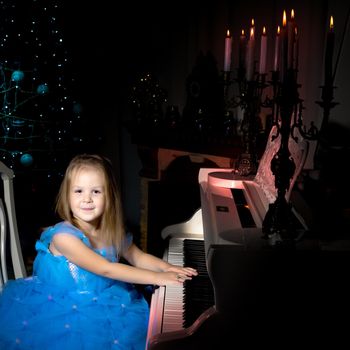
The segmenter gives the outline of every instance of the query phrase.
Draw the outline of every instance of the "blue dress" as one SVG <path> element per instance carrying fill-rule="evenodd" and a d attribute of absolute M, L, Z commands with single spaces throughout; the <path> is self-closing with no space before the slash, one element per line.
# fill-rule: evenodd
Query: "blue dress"
<path fill-rule="evenodd" d="M 7 283 L 1 294 L 0 301 L 0 350 L 6 350 L 16 349 L 35 350 L 57 349 L 64 350 L 107 350 L 111 349 L 144 350 L 147 332 L 149 312 L 149 305 L 141 293 L 136 289 L 134 285 L 114 280 L 97 275 L 81 268 L 67 260 L 64 256 L 55 256 L 50 253 L 49 246 L 54 234 L 67 233 L 74 235 L 91 248 L 88 238 L 77 228 L 66 222 L 61 222 L 44 231 L 36 244 L 37 255 L 33 267 L 33 276 L 23 279 L 12 280 Z M 99 254 L 111 261 L 116 262 L 119 258 L 116 251 L 112 246 L 104 249 L 93 249 Z M 130 234 L 124 244 L 130 244 L 132 239 Z"/>

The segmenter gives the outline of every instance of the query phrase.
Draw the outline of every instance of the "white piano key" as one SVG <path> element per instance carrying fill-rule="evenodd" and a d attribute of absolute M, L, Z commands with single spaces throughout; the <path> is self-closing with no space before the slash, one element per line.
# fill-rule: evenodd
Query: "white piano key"
<path fill-rule="evenodd" d="M 154 294 L 152 297 L 150 315 L 151 320 L 148 331 L 147 340 L 148 345 L 157 339 L 157 334 L 184 330 L 186 321 L 185 318 L 186 307 L 185 298 L 185 290 L 186 284 L 179 284 L 165 287 L 160 287 L 159 296 Z M 203 241 L 203 237 L 190 237 L 174 237 L 170 238 L 168 247 L 164 253 L 163 259 L 175 265 L 184 266 L 185 253 L 184 248 L 184 240 L 188 238 Z"/>
<path fill-rule="evenodd" d="M 175 285 L 173 286 L 167 286 L 165 292 L 164 310 L 162 330 L 164 332 L 183 329 L 184 305 L 183 301 L 184 289 L 184 285 Z M 183 239 L 181 238 L 174 238 L 169 241 L 168 257 L 167 261 L 172 264 L 182 266 L 184 266 Z"/>

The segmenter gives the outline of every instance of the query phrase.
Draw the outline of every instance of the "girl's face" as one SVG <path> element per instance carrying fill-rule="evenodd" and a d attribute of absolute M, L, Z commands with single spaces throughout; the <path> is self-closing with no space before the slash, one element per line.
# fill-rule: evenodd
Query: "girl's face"
<path fill-rule="evenodd" d="M 73 175 L 70 188 L 69 199 L 70 207 L 74 217 L 77 219 L 79 224 L 83 227 L 90 226 L 97 227 L 105 208 L 106 198 L 106 191 L 103 173 L 98 169 L 90 167 L 86 167 L 79 170 Z"/>

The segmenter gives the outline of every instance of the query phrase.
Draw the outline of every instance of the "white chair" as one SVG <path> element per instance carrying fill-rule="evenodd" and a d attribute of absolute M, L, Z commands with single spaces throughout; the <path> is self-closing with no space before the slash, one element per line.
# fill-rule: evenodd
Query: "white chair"
<path fill-rule="evenodd" d="M 14 171 L 1 162 L 0 163 L 0 172 L 3 184 L 3 193 L 4 199 L 0 198 L 0 260 L 1 264 L 0 275 L 0 290 L 9 278 L 9 272 L 11 272 L 10 278 L 16 278 L 26 277 L 27 274 L 23 260 L 22 252 L 18 232 L 15 209 L 13 186 Z M 7 253 L 10 252 L 10 257 L 8 260 Z M 9 238 L 9 247 L 7 243 L 7 238 Z M 11 266 L 8 266 L 8 262 L 10 262 Z"/>

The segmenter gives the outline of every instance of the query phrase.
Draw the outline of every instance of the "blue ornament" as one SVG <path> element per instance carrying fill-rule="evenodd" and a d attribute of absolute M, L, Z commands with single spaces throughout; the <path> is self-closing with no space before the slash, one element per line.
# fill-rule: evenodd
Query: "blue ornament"
<path fill-rule="evenodd" d="M 23 80 L 24 76 L 24 75 L 23 71 L 17 70 L 15 71 L 13 71 L 11 78 L 12 81 L 18 82 L 22 80 Z"/>
<path fill-rule="evenodd" d="M 77 114 L 81 113 L 82 109 L 82 107 L 80 103 L 74 103 L 73 107 L 73 111 L 76 115 Z"/>
<path fill-rule="evenodd" d="M 42 84 L 38 86 L 37 89 L 37 93 L 43 95 L 47 94 L 49 90 L 48 85 L 46 84 Z"/>
<path fill-rule="evenodd" d="M 27 167 L 32 165 L 33 163 L 33 159 L 32 155 L 31 155 L 27 153 L 21 156 L 20 161 L 22 165 Z"/>

